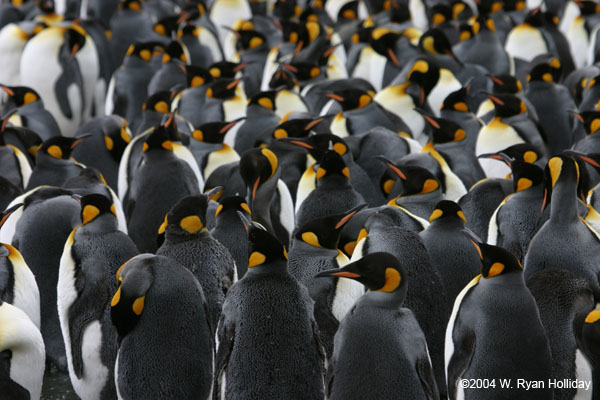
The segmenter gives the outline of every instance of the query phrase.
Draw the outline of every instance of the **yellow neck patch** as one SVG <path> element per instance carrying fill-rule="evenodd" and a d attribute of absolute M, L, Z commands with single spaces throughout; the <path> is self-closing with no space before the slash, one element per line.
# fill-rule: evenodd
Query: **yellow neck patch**
<path fill-rule="evenodd" d="M 459 129 L 455 132 L 454 137 L 454 141 L 460 141 L 466 138 L 466 133 L 463 129 Z"/>
<path fill-rule="evenodd" d="M 435 209 L 432 213 L 429 219 L 429 222 L 432 222 L 437 219 L 443 215 L 443 211 L 439 209 Z"/>
<path fill-rule="evenodd" d="M 142 312 L 144 307 L 145 296 L 140 296 L 142 297 L 139 297 L 133 302 L 132 309 L 135 314 L 139 316 Z"/>
<path fill-rule="evenodd" d="M 413 66 L 410 70 L 408 76 L 412 75 L 413 72 L 417 71 L 423 73 L 427 73 L 429 69 L 429 66 L 427 62 L 423 60 L 418 60 Z"/>
<path fill-rule="evenodd" d="M 361 241 L 364 238 L 368 236 L 368 231 L 364 228 L 363 227 L 360 231 L 356 241 L 357 243 Z"/>
<path fill-rule="evenodd" d="M 203 131 L 199 129 L 195 129 L 197 130 L 194 130 L 192 135 L 195 140 L 199 141 L 203 141 Z"/>
<path fill-rule="evenodd" d="M 261 151 L 262 155 L 266 157 L 270 164 L 271 168 L 271 173 L 269 177 L 269 179 L 273 176 L 278 167 L 278 160 L 276 155 L 270 150 L 264 147 Z"/>
<path fill-rule="evenodd" d="M 250 256 L 248 262 L 248 268 L 250 268 L 263 264 L 266 260 L 266 256 L 263 254 L 259 252 L 255 251 Z"/>
<path fill-rule="evenodd" d="M 365 94 L 364 94 L 359 97 L 359 103 L 358 108 L 361 108 L 371 103 L 371 97 Z"/>
<path fill-rule="evenodd" d="M 247 203 L 242 203 L 241 202 L 240 207 L 250 215 L 252 214 L 252 213 Z"/>
<path fill-rule="evenodd" d="M 257 101 L 259 105 L 270 110 L 274 110 L 274 106 L 272 100 L 266 97 L 262 97 Z"/>
<path fill-rule="evenodd" d="M 164 221 L 160 226 L 158 230 L 158 234 L 164 234 L 167 226 L 168 225 L 167 216 L 166 214 Z"/>
<path fill-rule="evenodd" d="M 597 118 L 593 120 L 590 125 L 590 133 L 595 133 L 599 128 L 600 130 L 600 118 Z"/>
<path fill-rule="evenodd" d="M 301 236 L 302 240 L 306 243 L 316 247 L 322 247 L 319 242 L 318 238 L 315 233 L 311 232 L 303 232 Z"/>
<path fill-rule="evenodd" d="M 386 268 L 385 273 L 385 283 L 383 287 L 376 291 L 388 292 L 392 292 L 397 289 L 400 284 L 401 280 L 400 273 L 396 269 L 392 268 Z"/>
<path fill-rule="evenodd" d="M 497 262 L 496 262 L 494 263 L 493 263 L 489 270 L 488 275 L 485 277 L 488 278 L 493 277 L 498 275 L 502 273 L 505 267 L 505 265 L 501 263 Z"/>
<path fill-rule="evenodd" d="M 47 153 L 51 156 L 57 159 L 62 159 L 63 153 L 62 149 L 58 146 L 56 145 L 52 145 L 47 149 Z"/>
<path fill-rule="evenodd" d="M 324 169 L 320 167 L 317 169 L 316 178 L 316 179 L 320 179 L 324 176 L 326 175 L 327 171 Z"/>
<path fill-rule="evenodd" d="M 458 211 L 457 214 L 458 217 L 466 223 L 466 218 L 463 212 L 462 211 Z"/>
<path fill-rule="evenodd" d="M 120 300 L 121 290 L 121 286 L 119 286 L 117 290 L 111 300 L 111 307 L 112 307 L 116 306 L 119 302 Z"/>
<path fill-rule="evenodd" d="M 83 225 L 88 223 L 94 219 L 100 214 L 100 210 L 96 207 L 92 205 L 86 205 L 83 210 L 82 213 L 82 221 Z"/>
<path fill-rule="evenodd" d="M 395 184 L 395 180 L 391 179 L 389 179 L 384 182 L 383 187 L 384 192 L 387 194 L 391 193 L 392 190 Z"/>
<path fill-rule="evenodd" d="M 333 150 L 337 152 L 338 154 L 343 156 L 347 151 L 347 147 L 342 143 L 340 142 L 333 144 Z"/>
<path fill-rule="evenodd" d="M 38 100 L 38 98 L 35 94 L 31 92 L 27 92 L 24 96 L 24 105 L 34 102 Z"/>
<path fill-rule="evenodd" d="M 162 101 L 160 101 L 156 103 L 154 107 L 155 111 L 162 113 L 169 113 L 169 108 L 166 102 Z"/>
<path fill-rule="evenodd" d="M 273 135 L 276 139 L 289 137 L 288 136 L 287 132 L 285 129 L 279 128 L 275 130 Z"/>
<path fill-rule="evenodd" d="M 526 178 L 519 178 L 518 182 L 517 183 L 517 192 L 524 190 L 531 187 L 533 184 L 533 183 L 530 179 Z"/>
<path fill-rule="evenodd" d="M 549 160 L 548 165 L 550 172 L 552 183 L 552 187 L 554 187 L 560 175 L 563 163 L 562 159 L 558 157 L 553 157 L 553 158 Z"/>
<path fill-rule="evenodd" d="M 190 83 L 191 87 L 197 87 L 202 85 L 205 83 L 205 79 L 201 77 L 197 76 L 193 77 Z"/>
<path fill-rule="evenodd" d="M 531 151 L 526 151 L 523 156 L 523 160 L 528 163 L 533 164 L 536 160 L 537 162 L 537 156 L 535 152 Z"/>
<path fill-rule="evenodd" d="M 424 183 L 422 189 L 421 194 L 424 194 L 432 192 L 438 189 L 439 185 L 437 181 L 433 179 L 427 179 Z"/>
<path fill-rule="evenodd" d="M 104 136 L 105 145 L 107 149 L 107 150 L 111 151 L 114 147 L 114 141 L 108 136 Z"/>
<path fill-rule="evenodd" d="M 463 102 L 457 102 L 459 103 L 455 103 L 453 107 L 455 111 L 467 112 L 469 111 L 468 106 Z"/>
<path fill-rule="evenodd" d="M 203 228 L 203 225 L 199 217 L 195 215 L 191 215 L 193 216 L 188 216 L 180 220 L 180 227 L 187 232 L 191 234 L 195 234 Z"/>

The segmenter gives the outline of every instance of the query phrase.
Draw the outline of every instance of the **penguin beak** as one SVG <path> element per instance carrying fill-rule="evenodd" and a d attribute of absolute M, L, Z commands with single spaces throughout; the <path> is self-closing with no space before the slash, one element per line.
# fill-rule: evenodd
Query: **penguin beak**
<path fill-rule="evenodd" d="M 381 161 L 385 163 L 395 174 L 403 180 L 407 180 L 407 177 L 397 165 L 390 160 L 383 156 L 379 155 L 376 157 Z"/>
<path fill-rule="evenodd" d="M 297 73 L 298 71 L 298 69 L 297 68 L 290 64 L 285 63 L 281 63 L 280 66 L 294 73 Z"/>
<path fill-rule="evenodd" d="M 239 122 L 239 120 L 234 120 L 223 127 L 219 130 L 219 134 L 223 134 L 225 133 Z"/>
<path fill-rule="evenodd" d="M 85 134 L 80 136 L 71 144 L 70 149 L 73 149 L 79 144 L 87 138 L 93 135 L 91 134 Z"/>
<path fill-rule="evenodd" d="M 600 168 L 600 163 L 594 159 L 589 156 L 593 154 L 587 155 L 583 154 L 575 151 L 569 150 L 563 152 L 563 154 L 573 157 L 576 157 L 596 168 Z M 598 157 L 598 154 L 594 154 L 594 156 Z"/>
<path fill-rule="evenodd" d="M 309 123 L 305 126 L 304 130 L 309 131 L 314 127 L 323 121 L 326 118 L 317 118 Z"/>
<path fill-rule="evenodd" d="M 352 272 L 346 271 L 342 269 L 332 269 L 334 270 L 329 270 L 323 271 L 314 276 L 317 278 L 324 277 L 343 277 L 352 279 L 356 279 L 361 277 L 360 275 Z"/>
<path fill-rule="evenodd" d="M 237 79 L 228 84 L 226 87 L 227 90 L 230 90 L 236 87 L 241 81 L 241 79 Z"/>
<path fill-rule="evenodd" d="M 479 244 L 482 243 L 482 242 L 479 237 L 478 237 L 471 231 L 467 229 L 464 229 L 460 231 L 467 237 L 478 253 L 480 259 L 483 259 L 483 255 Z"/>
<path fill-rule="evenodd" d="M 334 229 L 337 230 L 341 228 L 355 215 L 362 209 L 368 205 L 366 204 L 362 204 L 356 207 L 355 207 L 347 212 L 345 216 L 335 225 Z"/>
<path fill-rule="evenodd" d="M 23 203 L 19 203 L 6 210 L 1 214 L 0 223 L 0 229 L 6 221 L 14 211 L 15 211 L 19 208 L 25 204 Z"/>
<path fill-rule="evenodd" d="M 512 159 L 510 157 L 503 153 L 485 153 L 478 156 L 476 157 L 479 158 L 487 158 L 496 160 L 504 162 L 505 162 L 510 168 Z"/>
<path fill-rule="evenodd" d="M 440 125 L 431 117 L 427 115 L 422 113 L 423 118 L 434 128 L 436 129 L 440 129 Z"/>
<path fill-rule="evenodd" d="M 15 96 L 14 91 L 13 91 L 9 88 L 3 85 L 0 85 L 0 88 L 4 91 L 10 96 Z"/>
<path fill-rule="evenodd" d="M 341 96 L 337 95 L 333 93 L 328 93 L 324 95 L 327 97 L 333 99 L 339 102 L 343 102 L 344 100 L 345 99 Z"/>
<path fill-rule="evenodd" d="M 217 201 L 220 198 L 224 191 L 224 188 L 221 186 L 216 186 L 205 193 L 209 200 Z"/>
<path fill-rule="evenodd" d="M 251 211 L 254 212 L 254 208 L 253 208 L 257 191 L 260 185 L 260 179 L 261 181 L 260 175 L 254 182 L 254 183 L 251 189 L 249 187 L 248 190 L 248 205 Z"/>
<path fill-rule="evenodd" d="M 501 99 L 497 97 L 492 94 L 488 93 L 486 93 L 486 96 L 495 104 L 502 106 L 504 105 L 504 103 Z"/>
<path fill-rule="evenodd" d="M 238 64 L 234 69 L 233 67 L 233 72 L 237 72 L 241 71 L 249 65 L 249 63 Z"/>
<path fill-rule="evenodd" d="M 401 66 L 398 59 L 397 59 L 396 55 L 393 50 L 394 49 L 388 48 L 387 51 L 387 53 L 390 59 L 394 64 L 397 67 L 401 67 Z"/>
<path fill-rule="evenodd" d="M 79 51 L 80 47 L 78 43 L 75 43 L 72 49 L 71 54 L 72 57 L 75 58 L 77 52 Z"/>
<path fill-rule="evenodd" d="M 296 139 L 286 138 L 282 138 L 277 140 L 287 143 L 304 148 L 309 150 L 313 150 L 314 148 L 313 146 L 309 144 L 302 141 Z"/>
<path fill-rule="evenodd" d="M 568 112 L 575 118 L 580 122 L 583 124 L 584 124 L 584 120 L 582 116 L 577 111 L 573 110 L 569 110 Z"/>
<path fill-rule="evenodd" d="M 541 211 L 544 211 L 546 208 L 548 204 L 547 200 L 548 196 L 548 192 L 549 192 L 547 188 L 544 188 L 544 194 Z"/>

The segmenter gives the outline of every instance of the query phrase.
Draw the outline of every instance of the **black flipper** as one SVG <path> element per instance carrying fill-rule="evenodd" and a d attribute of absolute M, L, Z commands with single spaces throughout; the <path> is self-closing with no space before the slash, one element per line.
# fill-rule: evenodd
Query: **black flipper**
<path fill-rule="evenodd" d="M 435 379 L 434 373 L 428 358 L 423 357 L 418 359 L 416 363 L 416 370 L 419 377 L 428 400 L 439 400 L 440 398 L 439 393 Z"/>

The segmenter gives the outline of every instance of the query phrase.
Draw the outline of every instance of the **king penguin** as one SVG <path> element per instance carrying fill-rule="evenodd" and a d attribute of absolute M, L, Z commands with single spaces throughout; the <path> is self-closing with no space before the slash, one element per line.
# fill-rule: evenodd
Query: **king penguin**
<path fill-rule="evenodd" d="M 112 399 L 116 396 L 114 381 L 114 370 L 116 338 L 110 318 L 110 300 L 117 287 L 114 276 L 119 266 L 139 253 L 129 236 L 118 230 L 115 208 L 109 199 L 99 194 L 91 194 L 80 198 L 82 224 L 73 230 L 65 243 L 60 263 L 59 274 L 57 285 L 57 305 L 62 335 L 64 340 L 70 379 L 75 391 L 81 398 Z"/>
<path fill-rule="evenodd" d="M 323 271 L 344 267 L 350 261 L 337 247 L 342 229 L 360 209 L 365 208 L 364 203 L 342 214 L 329 216 L 312 220 L 297 228 L 294 237 L 289 254 L 288 268 L 291 275 L 307 287 L 311 297 L 315 302 L 315 310 L 314 315 L 320 330 L 321 338 L 327 357 L 331 357 L 333 350 L 333 339 L 340 322 L 354 303 L 363 293 L 363 288 L 358 284 L 341 279 L 315 279 L 315 275 Z"/>
<path fill-rule="evenodd" d="M 287 254 L 284 246 L 275 236 L 244 219 L 250 244 L 248 250 L 248 270 L 242 279 L 232 286 L 225 301 L 217 333 L 218 344 L 214 391 L 221 394 L 222 398 L 249 399 L 285 398 L 324 399 L 323 369 L 325 356 L 319 338 L 319 330 L 313 315 L 313 303 L 306 288 L 290 275 L 287 268 Z"/>
<path fill-rule="evenodd" d="M 552 388 L 542 385 L 528 389 L 516 384 L 517 379 L 524 379 L 528 382 L 547 382 L 552 376 L 552 357 L 549 343 L 534 299 L 524 283 L 521 264 L 507 251 L 502 248 L 481 243 L 474 237 L 470 237 L 481 258 L 481 274 L 476 276 L 460 293 L 455 301 L 446 332 L 445 358 L 449 399 L 496 399 L 499 394 L 511 399 L 552 399 Z M 497 384 L 496 388 L 469 387 L 470 379 L 486 379 Z M 508 388 L 500 386 L 501 379 L 508 379 L 513 382 Z"/>
<path fill-rule="evenodd" d="M 476 276 L 479 270 L 477 267 L 479 259 L 478 254 L 466 237 L 461 233 L 465 228 L 466 219 L 460 207 L 452 201 L 444 200 L 438 202 L 429 219 L 430 225 L 419 234 L 439 273 L 446 291 L 448 301 L 452 304 L 462 288 Z"/>
<path fill-rule="evenodd" d="M 3 333 L 0 339 L 0 390 L 7 399 L 16 400 L 39 399 L 41 394 L 45 364 L 45 354 L 44 343 L 39 330 L 22 310 L 0 299 L 0 324 L 3 328 Z"/>
<path fill-rule="evenodd" d="M 225 297 L 230 286 L 237 278 L 234 260 L 225 246 L 212 237 L 206 226 L 206 213 L 211 196 L 222 188 L 212 189 L 209 194 L 184 197 L 175 204 L 165 217 L 165 221 L 158 230 L 159 234 L 164 234 L 164 241 L 155 254 L 165 256 L 174 260 L 192 272 L 202 287 L 208 307 L 211 326 L 216 327 Z"/>
<path fill-rule="evenodd" d="M 201 286 L 190 271 L 168 257 L 143 254 L 131 259 L 117 270 L 116 276 L 119 286 L 111 300 L 111 318 L 117 333 L 118 350 L 115 365 L 115 383 L 118 398 L 125 400 L 154 397 L 158 392 L 163 399 L 176 399 L 191 398 L 208 400 L 211 394 L 214 365 L 214 343 L 209 314 Z"/>
<path fill-rule="evenodd" d="M 426 339 L 413 312 L 409 308 L 402 307 L 407 294 L 408 282 L 408 273 L 399 260 L 389 253 L 377 252 L 368 255 L 344 267 L 321 272 L 316 277 L 329 277 L 348 278 L 362 283 L 368 290 L 356 303 L 341 322 L 339 329 L 335 336 L 334 353 L 327 374 L 328 400 L 346 400 L 374 398 L 381 399 L 397 399 L 402 398 L 435 400 L 440 398 L 431 363 Z M 395 371 L 390 376 L 382 371 Z"/>

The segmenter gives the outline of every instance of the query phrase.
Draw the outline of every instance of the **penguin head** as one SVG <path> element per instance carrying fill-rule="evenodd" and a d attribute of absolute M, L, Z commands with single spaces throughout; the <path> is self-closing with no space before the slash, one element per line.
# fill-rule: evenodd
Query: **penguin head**
<path fill-rule="evenodd" d="M 513 183 L 513 189 L 515 193 L 544 183 L 544 174 L 542 169 L 536 165 L 519 160 L 511 160 L 510 165 L 512 173 Z"/>
<path fill-rule="evenodd" d="M 600 13 L 600 3 L 599 5 L 596 1 L 588 0 L 577 0 L 573 2 L 579 7 L 580 15 L 585 16 L 589 16 L 594 15 Z"/>
<path fill-rule="evenodd" d="M 298 5 L 296 1 L 288 0 L 277 0 L 273 6 L 272 15 L 278 19 L 276 20 L 289 22 L 292 19 L 299 16 L 302 12 L 302 8 Z"/>
<path fill-rule="evenodd" d="M 179 23 L 180 15 L 174 15 L 163 18 L 153 25 L 153 31 L 160 35 L 170 39 L 173 35 L 177 33 L 179 27 Z"/>
<path fill-rule="evenodd" d="M 38 93 L 34 90 L 28 87 L 22 86 L 15 86 L 11 87 L 2 85 L 0 85 L 0 88 L 8 95 L 4 102 L 3 108 L 7 110 L 24 106 L 36 102 L 41 102 L 41 99 Z"/>
<path fill-rule="evenodd" d="M 206 91 L 205 96 L 208 98 L 213 98 L 220 99 L 224 100 L 233 98 L 236 94 L 236 90 L 238 86 L 242 79 L 219 79 L 209 85 L 209 87 Z"/>
<path fill-rule="evenodd" d="M 488 158 L 495 159 L 499 161 L 507 163 L 510 167 L 507 157 L 510 160 L 518 160 L 532 164 L 539 160 L 542 155 L 539 149 L 535 145 L 527 143 L 515 144 L 495 153 L 490 153 L 480 154 L 477 158 Z"/>
<path fill-rule="evenodd" d="M 79 200 L 81 207 L 81 215 L 82 225 L 85 225 L 91 222 L 101 215 L 109 213 L 116 217 L 116 210 L 113 203 L 104 195 L 93 193 L 79 198 Z"/>
<path fill-rule="evenodd" d="M 539 63 L 535 63 L 536 59 L 532 62 L 533 66 L 529 73 L 527 77 L 527 82 L 536 81 L 543 81 L 552 83 L 556 83 L 560 81 L 562 73 L 562 67 L 560 61 L 555 56 L 544 62 Z"/>
<path fill-rule="evenodd" d="M 340 177 L 345 180 L 348 180 L 350 177 L 350 173 L 348 168 L 342 157 L 336 151 L 332 150 L 327 150 L 320 161 L 319 166 L 316 172 L 317 186 L 324 178 L 335 177 Z"/>
<path fill-rule="evenodd" d="M 342 229 L 353 216 L 366 206 L 366 204 L 362 204 L 342 214 L 313 219 L 301 226 L 296 231 L 295 238 L 312 246 L 321 248 L 332 249 L 337 249 Z"/>
<path fill-rule="evenodd" d="M 272 136 L 274 139 L 291 138 L 297 139 L 298 138 L 307 138 L 313 128 L 325 119 L 323 118 L 297 118 L 284 121 L 273 130 Z"/>
<path fill-rule="evenodd" d="M 323 77 L 323 71 L 321 67 L 315 62 L 310 62 L 293 60 L 290 62 L 281 64 L 282 67 L 291 72 L 296 79 L 301 82 L 305 82 L 317 79 L 318 78 Z"/>
<path fill-rule="evenodd" d="M 183 65 L 180 67 L 184 70 L 186 77 L 187 87 L 192 88 L 201 86 L 207 84 L 211 83 L 215 80 L 207 69 L 198 66 L 188 65 Z"/>
<path fill-rule="evenodd" d="M 73 138 L 60 136 L 50 138 L 43 142 L 40 149 L 38 153 L 38 158 L 41 154 L 39 153 L 46 154 L 55 159 L 63 160 L 67 160 L 69 159 L 74 148 L 85 139 L 88 135 L 83 135 L 77 138 Z"/>
<path fill-rule="evenodd" d="M 118 289 L 113 296 L 111 302 L 111 319 L 116 329 L 119 336 L 119 341 L 135 328 L 144 309 L 145 303 L 145 297 L 152 286 L 155 278 L 154 271 L 155 259 L 160 258 L 151 254 L 141 254 L 130 259 L 119 268 L 116 274 L 116 278 L 119 283 Z"/>
<path fill-rule="evenodd" d="M 371 292 L 377 292 L 386 295 L 385 299 L 394 300 L 398 306 L 402 304 L 406 295 L 408 274 L 397 258 L 390 253 L 380 252 L 375 252 L 367 255 L 356 261 L 346 265 L 345 267 L 321 272 L 315 277 L 340 277 L 353 279 L 361 283 Z"/>
<path fill-rule="evenodd" d="M 277 157 L 272 151 L 267 148 L 254 148 L 245 152 L 241 157 L 239 164 L 239 170 L 248 192 L 248 200 L 250 205 L 250 209 L 253 210 L 257 192 L 259 188 L 274 177 L 279 167 L 279 161 Z"/>
<path fill-rule="evenodd" d="M 588 153 L 586 154 L 571 150 L 566 150 L 561 154 L 571 157 L 577 162 L 580 173 L 578 187 L 578 195 L 583 202 L 586 203 L 586 197 L 592 185 L 585 163 L 591 166 L 600 174 L 600 153 Z"/>
<path fill-rule="evenodd" d="M 489 94 L 488 92 L 487 96 L 492 102 L 494 106 L 496 116 L 502 118 L 507 118 L 516 115 L 524 113 L 527 111 L 527 107 L 523 101 L 518 97 L 514 95 L 510 94 Z"/>
<path fill-rule="evenodd" d="M 149 64 L 155 55 L 163 53 L 166 47 L 162 44 L 157 42 L 144 42 L 142 43 L 137 43 L 130 45 L 126 53 L 126 58 L 133 58 L 141 60 Z M 124 64 L 127 62 L 124 60 Z"/>
<path fill-rule="evenodd" d="M 430 61 L 423 58 L 420 58 L 415 61 L 410 68 L 407 75 L 408 80 L 414 84 L 418 85 L 419 89 L 418 97 L 419 101 L 418 104 L 423 106 L 426 98 L 437 83 L 439 79 L 440 73 L 439 67 Z"/>
<path fill-rule="evenodd" d="M 477 18 L 474 17 L 471 19 L 472 23 L 472 30 L 474 35 L 478 35 L 482 31 L 486 31 L 495 33 L 496 29 L 494 19 L 489 14 L 485 15 L 480 14 Z"/>
<path fill-rule="evenodd" d="M 235 78 L 236 74 L 244 69 L 248 65 L 246 64 L 236 63 L 228 61 L 220 61 L 210 65 L 208 70 L 211 75 L 214 79 L 224 78 L 229 79 Z"/>
<path fill-rule="evenodd" d="M 142 111 L 152 111 L 157 112 L 163 114 L 168 114 L 171 112 L 172 98 L 172 93 L 169 91 L 160 91 L 155 93 L 146 99 L 142 106 Z"/>
<path fill-rule="evenodd" d="M 85 46 L 86 42 L 86 33 L 84 29 L 78 25 L 74 24 L 65 29 L 64 37 L 64 47 L 65 51 L 73 57 Z"/>
<path fill-rule="evenodd" d="M 0 126 L 0 145 L 7 145 L 5 137 L 13 135 L 16 136 L 26 149 L 28 155 L 31 156 L 31 161 L 34 161 L 41 147 L 42 141 L 38 134 L 29 129 L 21 127 L 13 127 L 11 126 L 7 127 L 8 117 Z"/>
<path fill-rule="evenodd" d="M 505 12 L 517 11 L 521 11 L 526 9 L 526 1 L 524 0 L 505 0 L 503 1 L 504 5 L 503 7 Z"/>
<path fill-rule="evenodd" d="M 247 214 L 248 217 L 251 217 L 252 213 L 244 197 L 238 196 L 229 196 L 221 199 L 220 203 L 215 212 L 215 218 L 219 218 L 220 215 L 224 215 L 230 212 L 239 212 Z"/>
<path fill-rule="evenodd" d="M 370 33 L 370 38 L 369 42 L 373 50 L 385 57 L 397 67 L 402 67 L 395 52 L 395 48 L 396 42 L 403 36 L 397 31 L 389 28 L 379 27 L 371 30 Z"/>
<path fill-rule="evenodd" d="M 187 64 L 189 61 L 189 56 L 186 49 L 184 44 L 180 42 L 175 40 L 170 42 L 167 46 L 163 54 L 162 59 L 162 63 L 165 64 L 175 60 L 182 63 Z"/>
<path fill-rule="evenodd" d="M 290 90 L 298 87 L 299 83 L 297 78 L 293 72 L 296 68 L 287 64 L 281 63 L 276 70 L 272 76 L 269 82 L 269 88 L 274 89 L 285 88 Z"/>
<path fill-rule="evenodd" d="M 169 119 L 163 124 L 154 127 L 153 131 L 146 137 L 141 152 L 146 153 L 152 150 L 162 150 L 173 151 L 173 141 L 177 141 L 181 140 L 181 136 L 177 130 L 176 124 L 174 118 L 174 114 L 170 114 Z"/>
<path fill-rule="evenodd" d="M 418 46 L 421 51 L 434 55 L 448 55 L 460 64 L 460 62 L 452 50 L 452 46 L 444 32 L 440 29 L 436 28 L 431 28 L 420 37 Z"/>
<path fill-rule="evenodd" d="M 268 267 L 277 267 L 282 268 L 287 271 L 287 266 L 288 256 L 285 247 L 277 237 L 270 233 L 257 223 L 251 222 L 245 214 L 239 212 L 238 215 L 240 216 L 248 235 L 249 244 L 248 257 L 248 272 L 261 271 Z M 272 271 L 272 268 L 267 268 Z"/>
<path fill-rule="evenodd" d="M 429 170 L 421 167 L 408 165 L 401 166 L 382 156 L 377 156 L 377 158 L 386 164 L 389 169 L 394 175 L 394 180 L 401 179 L 403 188 L 401 196 L 407 196 L 431 193 L 442 189 L 438 180 Z M 384 175 L 381 183 L 384 193 L 390 194 L 395 182 L 390 182 L 390 178 Z M 396 198 L 390 201 L 388 205 L 396 205 Z"/>
<path fill-rule="evenodd" d="M 187 236 L 196 235 L 201 232 L 207 232 L 207 225 L 206 217 L 208 206 L 210 199 L 208 195 L 202 194 L 200 195 L 188 196 L 183 198 L 176 203 L 167 214 L 163 223 L 159 228 L 158 233 L 160 234 L 165 233 L 175 235 L 183 235 Z"/>
<path fill-rule="evenodd" d="M 106 117 L 102 122 L 101 130 L 104 137 L 105 146 L 115 161 L 119 162 L 126 147 L 131 142 L 131 133 L 127 124 L 126 120 L 118 116 L 114 115 Z"/>
<path fill-rule="evenodd" d="M 307 150 L 316 161 L 322 159 L 326 152 L 330 149 L 335 151 L 341 156 L 347 155 L 349 148 L 345 141 L 341 138 L 339 136 L 327 133 L 317 134 L 302 138 L 288 138 L 290 139 L 283 138 L 282 141 L 302 148 Z"/>
<path fill-rule="evenodd" d="M 439 25 L 445 22 L 453 20 L 452 10 L 449 4 L 438 3 L 432 6 L 428 11 L 431 26 Z"/>
<path fill-rule="evenodd" d="M 469 101 L 468 97 L 469 85 L 462 88 L 449 94 L 444 100 L 442 104 L 441 110 L 451 110 L 463 112 L 471 112 L 469 105 Z"/>
<path fill-rule="evenodd" d="M 193 21 L 201 17 L 206 13 L 207 9 L 205 2 L 202 0 L 197 0 L 193 1 L 186 1 L 179 15 L 179 23 L 184 22 L 188 22 Z"/>
<path fill-rule="evenodd" d="M 237 124 L 242 119 L 237 119 L 230 122 L 209 122 L 205 123 L 193 131 L 192 136 L 195 140 L 206 143 L 222 144 L 225 136 L 227 132 Z"/>
<path fill-rule="evenodd" d="M 476 1 L 477 7 L 480 15 L 487 15 L 495 13 L 503 9 L 503 1 L 499 0 L 480 0 Z"/>
<path fill-rule="evenodd" d="M 550 203 L 553 191 L 559 182 L 576 182 L 578 187 L 580 180 L 580 172 L 586 168 L 581 168 L 578 162 L 574 159 L 563 153 L 549 159 L 544 170 L 545 186 L 544 198 L 542 208 L 543 211 L 548 205 Z M 581 190 L 576 192 L 580 194 Z"/>
<path fill-rule="evenodd" d="M 486 279 L 501 275 L 512 273 L 521 273 L 523 269 L 522 265 L 514 256 L 514 255 L 504 248 L 487 244 L 482 242 L 470 231 L 464 230 L 463 232 L 468 236 L 471 242 L 477 251 L 481 260 L 481 275 Z"/>
<path fill-rule="evenodd" d="M 475 36 L 472 25 L 467 23 L 461 23 L 459 26 L 459 43 L 465 41 L 469 40 Z"/>
<path fill-rule="evenodd" d="M 55 12 L 55 4 L 54 0 L 37 0 L 35 1 L 36 5 L 43 14 L 51 14 Z"/>
<path fill-rule="evenodd" d="M 452 221 L 460 223 L 463 227 L 465 222 L 466 224 L 466 219 L 462 210 L 458 204 L 452 201 L 446 200 L 442 200 L 436 204 L 435 208 L 429 218 L 429 223 L 434 223 L 434 221 Z"/>
<path fill-rule="evenodd" d="M 137 12 L 142 11 L 142 4 L 143 0 L 121 0 L 118 7 L 121 10 L 129 10 Z"/>
<path fill-rule="evenodd" d="M 578 119 L 582 124 L 587 134 L 590 135 L 595 133 L 600 130 L 600 111 L 591 110 L 593 111 L 584 111 L 580 113 L 573 112 L 574 117 Z"/>
<path fill-rule="evenodd" d="M 423 112 L 421 112 L 430 129 L 432 141 L 434 144 L 438 144 L 454 142 L 463 142 L 466 138 L 466 133 L 459 124 L 452 120 L 430 116 Z"/>
<path fill-rule="evenodd" d="M 522 85 L 520 81 L 516 78 L 508 74 L 492 75 L 490 73 L 489 77 L 493 84 L 493 93 L 498 94 L 508 93 L 509 94 L 516 94 L 522 91 Z"/>
<path fill-rule="evenodd" d="M 260 48 L 266 48 L 267 40 L 265 36 L 261 33 L 255 30 L 251 29 L 241 29 L 243 30 L 232 31 L 238 33 L 235 35 L 237 39 L 236 47 L 240 50 L 244 51 L 249 50 Z"/>
<path fill-rule="evenodd" d="M 595 355 L 596 358 L 600 351 L 600 310 L 597 308 L 588 313 L 585 318 L 582 328 L 581 333 L 582 340 L 587 353 Z"/>
<path fill-rule="evenodd" d="M 325 96 L 337 101 L 341 106 L 344 111 L 361 108 L 369 104 L 373 101 L 373 94 L 361 89 L 355 88 L 347 88 L 345 89 L 339 90 L 328 93 Z"/>

